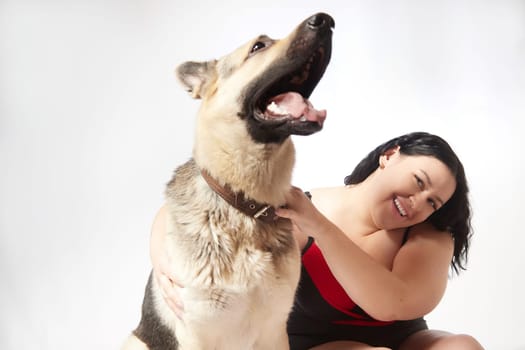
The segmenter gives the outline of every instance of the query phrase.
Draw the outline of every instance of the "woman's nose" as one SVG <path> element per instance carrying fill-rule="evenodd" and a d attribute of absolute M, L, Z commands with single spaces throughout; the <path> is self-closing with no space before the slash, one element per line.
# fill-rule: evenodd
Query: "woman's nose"
<path fill-rule="evenodd" d="M 428 201 L 429 197 L 429 194 L 424 191 L 422 191 L 410 196 L 410 201 L 411 205 L 414 210 L 420 210 L 425 209 L 425 205 Z"/>

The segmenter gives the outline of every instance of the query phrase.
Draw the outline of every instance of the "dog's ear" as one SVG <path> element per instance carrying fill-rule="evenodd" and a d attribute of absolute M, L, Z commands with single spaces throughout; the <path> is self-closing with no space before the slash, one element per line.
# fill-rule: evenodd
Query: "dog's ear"
<path fill-rule="evenodd" d="M 191 61 L 183 63 L 176 68 L 176 76 L 193 98 L 197 99 L 201 98 L 206 85 L 216 75 L 216 67 L 217 61 L 215 60 L 204 62 L 193 62 Z"/>

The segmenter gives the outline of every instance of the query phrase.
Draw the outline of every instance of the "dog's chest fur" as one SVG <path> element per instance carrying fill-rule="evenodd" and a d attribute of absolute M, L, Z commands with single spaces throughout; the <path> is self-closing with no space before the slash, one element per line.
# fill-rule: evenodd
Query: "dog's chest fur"
<path fill-rule="evenodd" d="M 177 169 L 167 188 L 168 223 L 167 252 L 174 260 L 174 265 L 185 287 L 182 296 L 185 307 L 184 324 L 180 323 L 170 313 L 164 313 L 165 321 L 176 322 L 177 339 L 207 340 L 233 342 L 230 348 L 250 348 L 257 341 L 255 333 L 252 338 L 245 332 L 254 332 L 253 322 L 273 328 L 286 319 L 299 276 L 299 253 L 288 221 L 283 220 L 270 224 L 260 222 L 239 212 L 209 188 L 194 161 L 190 160 Z M 233 326 L 246 335 L 237 339 L 224 339 L 221 335 L 225 326 L 230 333 Z M 214 324 L 213 330 L 200 326 Z M 195 344 L 187 347 L 206 348 Z M 251 342 L 237 345 L 238 341 Z M 258 328 L 257 334 L 262 334 Z M 226 343 L 222 348 L 228 348 Z"/>

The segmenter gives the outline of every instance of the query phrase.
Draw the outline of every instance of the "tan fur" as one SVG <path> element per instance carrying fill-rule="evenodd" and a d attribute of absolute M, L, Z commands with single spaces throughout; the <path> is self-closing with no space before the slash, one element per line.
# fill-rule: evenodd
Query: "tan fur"
<path fill-rule="evenodd" d="M 199 118 L 197 122 L 194 151 L 194 157 L 200 166 L 210 170 L 211 175 L 219 179 L 230 179 L 229 185 L 236 191 L 243 190 L 247 196 L 276 206 L 284 203 L 283 194 L 289 189 L 295 156 L 295 151 L 291 140 L 287 139 L 284 144 L 257 144 L 250 139 L 244 124 L 240 122 L 237 114 L 239 106 L 229 105 L 227 101 L 238 100 L 239 86 L 245 86 L 247 77 L 254 77 L 265 70 L 276 58 L 284 54 L 286 46 L 290 39 L 283 39 L 272 46 L 272 50 L 267 50 L 258 55 L 253 56 L 250 60 L 245 60 L 246 53 L 256 40 L 251 41 L 218 62 L 217 71 L 225 71 L 236 70 L 226 79 L 219 77 L 214 84 L 221 85 L 220 90 L 213 86 L 209 87 L 199 112 Z"/>
<path fill-rule="evenodd" d="M 129 336 L 125 341 L 121 348 L 123 349 L 130 350 L 148 350 L 148 349 L 147 345 L 134 336 Z"/>
<path fill-rule="evenodd" d="M 189 62 L 178 68 L 177 75 L 192 97 L 203 99 L 198 112 L 192 159 L 177 168 L 166 190 L 166 204 L 168 209 L 167 230 L 165 246 L 179 280 L 184 286 L 181 296 L 185 311 L 183 320 L 178 319 L 164 300 L 154 278 L 150 277 L 146 291 L 141 322 L 122 350 L 138 349 L 227 350 L 288 349 L 286 322 L 300 274 L 300 254 L 291 232 L 291 223 L 285 219 L 266 224 L 244 214 L 229 204 L 211 189 L 199 172 L 204 169 L 221 184 L 230 186 L 235 192 L 242 192 L 248 198 L 277 207 L 284 204 L 285 193 L 289 190 L 296 151 L 288 135 L 278 142 L 262 142 L 255 139 L 248 129 L 248 116 L 241 116 L 241 105 L 252 97 L 243 95 L 245 87 L 271 75 L 276 62 L 286 62 L 291 46 L 300 44 L 307 22 L 305 21 L 283 40 L 273 40 L 265 36 L 260 36 L 240 47 L 232 53 L 219 59 L 201 63 Z M 268 48 L 254 54 L 250 53 L 255 42 L 267 42 Z M 317 42 L 311 40 L 312 51 Z"/>

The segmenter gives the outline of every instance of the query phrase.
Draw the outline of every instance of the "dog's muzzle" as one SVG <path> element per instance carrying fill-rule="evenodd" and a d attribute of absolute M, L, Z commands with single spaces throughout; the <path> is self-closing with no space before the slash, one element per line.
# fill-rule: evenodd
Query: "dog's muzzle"
<path fill-rule="evenodd" d="M 308 99 L 322 77 L 331 58 L 331 51 L 332 29 L 336 26 L 332 16 L 322 13 L 318 13 L 308 18 L 301 23 L 288 38 L 289 46 L 284 57 L 278 59 L 246 89 L 244 96 L 250 97 L 245 102 L 242 115 L 248 117 L 250 133 L 256 141 L 265 143 L 272 142 L 281 142 L 291 135 L 309 135 L 322 129 L 326 116 L 326 110 L 316 110 Z"/>

